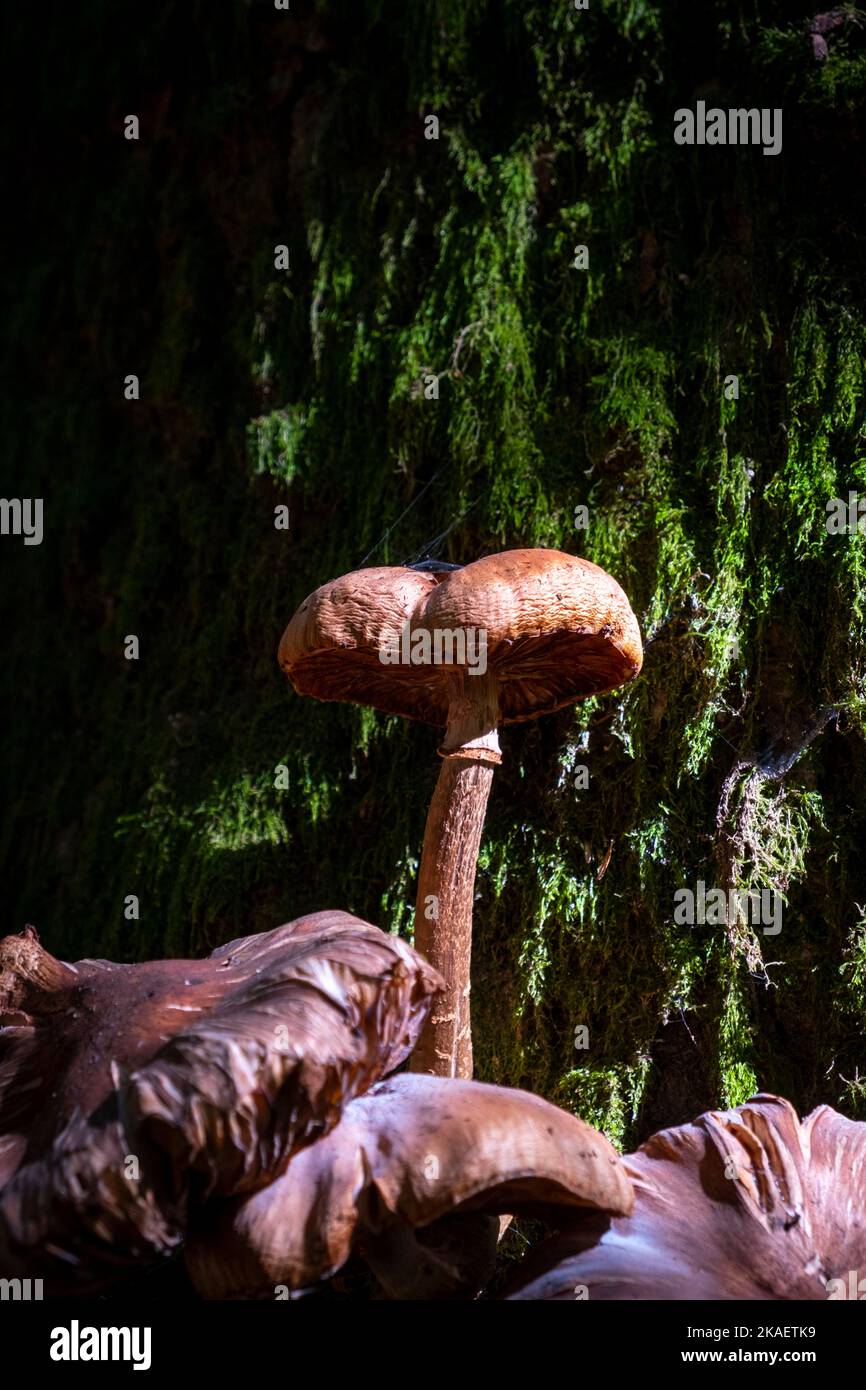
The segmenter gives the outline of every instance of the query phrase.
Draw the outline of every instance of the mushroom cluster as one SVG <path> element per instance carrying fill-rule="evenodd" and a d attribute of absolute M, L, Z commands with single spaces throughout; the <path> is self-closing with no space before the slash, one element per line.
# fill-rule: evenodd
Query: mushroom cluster
<path fill-rule="evenodd" d="M 609 1142 L 579 1120 L 528 1094 L 474 1083 L 389 1075 L 410 1055 L 440 981 L 430 966 L 400 940 L 344 912 L 321 912 L 263 934 L 230 942 L 204 960 L 117 965 L 103 960 L 65 964 L 47 953 L 32 929 L 0 941 L 0 1267 L 5 1277 L 41 1277 L 49 1295 L 98 1291 L 184 1249 L 191 1281 L 204 1297 L 273 1297 L 279 1287 L 295 1293 L 317 1285 L 359 1251 L 389 1297 L 475 1296 L 490 1276 L 500 1212 L 566 1212 L 589 1206 L 624 1215 L 632 1207 L 631 1187 Z"/>
<path fill-rule="evenodd" d="M 470 970 L 475 870 L 494 768 L 502 762 L 497 727 L 536 718 L 628 682 L 642 669 L 642 648 L 638 624 L 622 589 L 607 573 L 589 561 L 545 548 L 492 554 L 460 568 L 433 572 L 400 567 L 362 569 L 331 581 L 308 596 L 288 624 L 279 647 L 279 662 L 297 692 L 321 699 L 350 701 L 446 728 L 439 750 L 443 763 L 427 816 L 416 898 L 415 945 L 446 981 L 411 1062 L 415 1070 L 446 1076 L 472 1077 L 473 1067 L 470 1016 Z"/>
<path fill-rule="evenodd" d="M 625 1161 L 587 1124 L 530 1093 L 458 1079 L 394 1072 L 410 1054 L 441 981 L 407 945 L 347 913 L 323 912 L 221 947 L 204 961 L 160 961 L 128 966 L 98 960 L 64 964 L 45 951 L 32 929 L 0 941 L 0 1267 L 4 1277 L 42 1277 L 49 1296 L 102 1291 L 182 1250 L 191 1286 L 206 1299 L 294 1297 L 320 1285 L 355 1256 L 362 1258 L 385 1298 L 477 1298 L 493 1275 L 501 1214 L 540 1217 L 558 1230 L 527 1257 L 503 1297 L 519 1300 L 859 1298 L 866 1281 L 866 1127 L 822 1106 L 801 1122 L 788 1102 L 769 1094 L 656 1135 Z"/>
<path fill-rule="evenodd" d="M 321 1285 L 355 1256 L 388 1298 L 473 1298 L 485 1291 L 493 1273 L 501 1216 L 528 1214 L 558 1229 L 523 1262 L 504 1297 L 514 1299 L 806 1299 L 857 1296 L 866 1279 L 866 1128 L 823 1106 L 801 1122 L 787 1101 L 769 1095 L 658 1134 L 625 1160 L 586 1123 L 529 1093 L 473 1082 L 469 1003 L 472 904 L 477 857 L 501 724 L 527 720 L 631 680 L 643 661 L 638 626 L 620 586 L 596 566 L 553 550 L 492 555 L 467 566 L 367 569 L 328 583 L 305 601 L 283 635 L 279 660 L 298 692 L 353 701 L 445 727 L 442 768 L 428 815 L 418 886 L 415 948 L 346 912 L 324 911 L 220 947 L 206 959 L 121 965 L 98 959 L 64 963 L 45 950 L 33 929 L 0 940 L 0 1271 L 4 1277 L 42 1277 L 48 1296 L 100 1291 L 181 1251 L 191 1287 L 206 1299 L 295 1297 Z"/>
<path fill-rule="evenodd" d="M 625 1216 L 634 1200 L 620 1161 L 604 1137 L 536 1096 L 473 1083 L 469 1004 L 472 905 L 476 863 L 493 769 L 500 761 L 498 724 L 524 721 L 628 681 L 641 667 L 638 627 L 621 588 L 596 565 L 550 550 L 495 554 L 464 567 L 426 566 L 362 570 L 325 585 L 305 601 L 283 635 L 278 659 L 298 692 L 352 701 L 444 726 L 443 765 L 428 816 L 418 887 L 415 950 L 344 912 L 320 913 L 220 948 L 205 961 L 160 961 L 128 966 L 98 960 L 64 964 L 45 951 L 32 928 L 0 942 L 0 1261 L 5 1271 L 43 1275 L 51 1292 L 92 1290 L 183 1248 L 190 1278 L 205 1297 L 272 1296 L 275 1286 L 297 1293 L 323 1280 L 359 1250 L 391 1297 L 477 1295 L 490 1274 L 500 1213 L 552 1213 L 588 1208 Z M 392 1076 L 416 1046 L 415 1076 Z"/>

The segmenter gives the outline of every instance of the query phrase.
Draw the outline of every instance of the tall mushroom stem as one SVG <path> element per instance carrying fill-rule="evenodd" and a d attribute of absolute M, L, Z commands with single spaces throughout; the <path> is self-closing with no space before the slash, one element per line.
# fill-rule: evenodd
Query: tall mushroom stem
<path fill-rule="evenodd" d="M 446 989 L 437 996 L 411 1061 L 413 1071 L 448 1077 L 472 1078 L 473 1064 L 470 1013 L 470 975 L 474 889 L 477 858 L 494 770 L 501 760 L 498 738 L 498 684 L 491 672 L 475 675 L 460 670 L 451 677 L 448 720 L 445 738 L 439 752 L 444 760 L 427 816 L 418 884 L 415 918 L 415 947 L 445 979 Z"/>

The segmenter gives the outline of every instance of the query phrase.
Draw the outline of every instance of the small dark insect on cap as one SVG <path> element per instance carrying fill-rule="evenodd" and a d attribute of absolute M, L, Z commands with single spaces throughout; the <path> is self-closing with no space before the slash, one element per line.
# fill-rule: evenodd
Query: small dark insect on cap
<path fill-rule="evenodd" d="M 431 559 L 426 559 L 421 561 L 411 562 L 406 562 L 400 567 L 411 569 L 422 572 L 435 573 L 455 571 L 463 568 L 462 565 Z"/>

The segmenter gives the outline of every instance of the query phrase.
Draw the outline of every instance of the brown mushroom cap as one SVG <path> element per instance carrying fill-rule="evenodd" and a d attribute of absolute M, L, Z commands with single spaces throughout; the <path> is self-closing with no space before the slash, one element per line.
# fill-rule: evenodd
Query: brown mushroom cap
<path fill-rule="evenodd" d="M 475 628 L 486 633 L 488 667 L 495 675 L 499 689 L 500 723 L 524 721 L 621 685 L 637 675 L 643 662 L 639 628 L 623 590 L 605 571 L 589 561 L 550 549 L 523 549 L 489 555 L 453 572 L 433 574 L 397 567 L 358 570 L 321 586 L 305 600 L 286 628 L 279 647 L 279 663 L 298 693 L 322 699 L 350 701 L 439 726 L 446 724 L 454 665 L 383 664 L 379 652 L 409 624 L 412 632 Z"/>
<path fill-rule="evenodd" d="M 580 1120 L 530 1093 L 469 1081 L 405 1074 L 380 1083 L 347 1107 L 334 1131 L 293 1158 L 281 1178 L 246 1200 L 211 1206 L 186 1249 L 187 1263 L 199 1291 L 210 1298 L 272 1294 L 276 1284 L 297 1290 L 318 1282 L 342 1266 L 356 1242 L 366 1248 L 378 1273 L 387 1280 L 392 1230 L 412 1231 L 460 1212 L 557 1214 L 584 1207 L 629 1213 L 634 1197 L 618 1156 L 605 1137 Z"/>
<path fill-rule="evenodd" d="M 117 1097 L 111 1097 L 96 1117 L 74 1116 L 45 1153 L 21 1166 L 0 1192 L 0 1271 L 7 1276 L 44 1278 L 47 1297 L 99 1292 L 111 1279 L 131 1275 L 173 1253 L 182 1243 L 188 1220 L 185 1200 L 172 1202 L 161 1179 L 161 1161 L 130 1134 L 117 1115 Z"/>
<path fill-rule="evenodd" d="M 301 1068 L 306 1055 L 342 1070 L 352 1095 L 396 1067 L 410 1052 L 439 979 L 401 940 L 342 911 L 322 911 L 260 934 L 223 944 L 204 960 L 161 960 L 128 965 L 95 959 L 63 964 L 44 949 L 33 929 L 0 940 L 0 1156 L 20 1150 L 19 1161 L 43 1152 L 77 1111 L 89 1116 L 115 1090 L 120 1075 L 139 1071 L 132 1088 L 138 1113 L 180 1116 L 179 1106 L 190 1107 L 209 1066 L 221 1089 L 219 1103 L 231 1112 L 246 1086 L 259 1085 L 270 1067 L 283 1077 L 290 1065 Z M 283 1056 L 275 1042 L 285 1036 L 292 1046 Z M 140 1073 L 160 1053 L 153 1070 Z M 311 1074 L 303 1084 L 319 1085 Z"/>
<path fill-rule="evenodd" d="M 131 1075 L 123 1093 L 125 1111 L 135 1131 L 170 1156 L 176 1192 L 185 1189 L 194 1173 L 197 1199 L 251 1190 L 273 1177 L 293 1151 L 332 1128 L 345 1104 L 404 1061 L 416 1042 L 434 994 L 442 984 L 437 974 L 400 939 L 343 912 L 316 913 L 277 931 L 228 943 L 210 956 L 217 970 L 241 978 L 200 1021 L 193 1019 L 145 1067 Z"/>
<path fill-rule="evenodd" d="M 293 1151 L 330 1130 L 346 1103 L 403 1061 L 415 1043 L 440 979 L 403 941 L 343 912 L 320 912 L 263 934 L 230 942 L 203 961 L 162 961 L 130 966 L 88 961 L 66 966 L 45 952 L 33 931 L 0 941 L 0 1157 L 5 1181 L 0 1189 L 0 1267 L 46 1261 L 50 1288 L 64 1278 L 97 1281 L 107 1267 L 165 1253 L 184 1231 L 186 1216 L 212 1194 L 246 1193 L 279 1173 Z M 134 1157 L 142 1176 L 129 1180 L 123 1163 Z"/>
<path fill-rule="evenodd" d="M 536 1248 L 520 1268 L 508 1296 L 520 1300 L 574 1300 L 578 1287 L 586 1287 L 590 1301 L 634 1299 L 771 1300 L 825 1300 L 832 1294 L 831 1282 L 866 1276 L 866 1124 L 850 1121 L 824 1105 L 801 1122 L 787 1100 L 761 1094 L 733 1111 L 706 1113 L 690 1124 L 658 1133 L 623 1162 L 636 1190 L 633 1215 L 606 1222 L 588 1214 Z"/>

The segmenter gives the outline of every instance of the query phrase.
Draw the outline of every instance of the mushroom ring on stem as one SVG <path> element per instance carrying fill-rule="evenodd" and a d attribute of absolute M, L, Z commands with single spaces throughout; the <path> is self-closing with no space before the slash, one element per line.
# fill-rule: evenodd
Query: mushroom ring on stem
<path fill-rule="evenodd" d="M 428 813 L 416 898 L 415 945 L 445 980 L 412 1060 L 414 1070 L 464 1078 L 472 1076 L 470 1013 L 471 926 L 476 863 L 494 768 L 501 762 L 498 726 L 532 719 L 629 682 L 642 668 L 640 629 L 622 588 L 604 571 L 589 561 L 544 548 L 495 553 L 448 573 L 429 573 L 398 567 L 360 569 L 324 585 L 306 599 L 288 625 L 279 646 L 279 662 L 297 692 L 325 700 L 350 701 L 446 728 L 439 750 L 443 763 Z"/>

